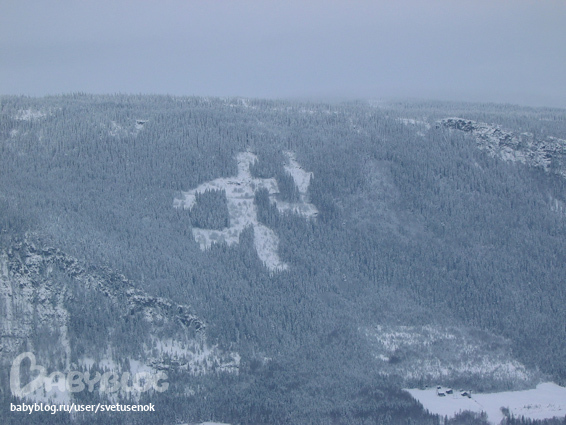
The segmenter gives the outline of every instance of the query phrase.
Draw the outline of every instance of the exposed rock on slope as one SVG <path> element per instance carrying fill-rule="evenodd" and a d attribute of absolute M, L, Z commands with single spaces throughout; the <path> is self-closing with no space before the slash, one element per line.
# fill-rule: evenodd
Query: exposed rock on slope
<path fill-rule="evenodd" d="M 531 133 L 514 133 L 503 130 L 498 126 L 491 125 L 461 118 L 446 118 L 439 121 L 439 125 L 450 129 L 463 131 L 474 136 L 480 149 L 485 150 L 493 157 L 498 157 L 504 160 L 519 162 L 530 166 L 539 167 L 548 172 L 553 172 L 566 178 L 566 140 L 548 136 L 543 139 L 538 139 Z"/>
<path fill-rule="evenodd" d="M 224 353 L 218 347 L 207 344 L 204 322 L 191 312 L 190 307 L 173 303 L 163 298 L 151 296 L 138 289 L 122 275 L 106 268 L 90 267 L 54 248 L 42 248 L 27 240 L 18 240 L 0 253 L 0 365 L 7 366 L 22 352 L 33 351 L 42 365 L 64 371 L 77 367 L 91 367 L 95 365 L 112 369 L 117 372 L 141 370 L 146 371 L 177 369 L 192 374 L 202 374 L 213 370 L 238 372 L 239 358 L 238 353 Z"/>

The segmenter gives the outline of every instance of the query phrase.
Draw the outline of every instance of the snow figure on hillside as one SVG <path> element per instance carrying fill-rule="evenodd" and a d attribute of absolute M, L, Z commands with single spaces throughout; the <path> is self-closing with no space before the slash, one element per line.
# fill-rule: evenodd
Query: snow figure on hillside
<path fill-rule="evenodd" d="M 254 244 L 259 257 L 269 270 L 278 271 L 287 269 L 288 265 L 281 261 L 277 253 L 278 243 L 278 237 L 271 229 L 258 222 L 256 206 L 254 202 L 255 192 L 261 189 L 266 189 L 269 194 L 270 202 L 276 204 L 277 209 L 282 212 L 292 212 L 307 217 L 316 217 L 318 212 L 315 206 L 308 202 L 307 191 L 309 186 L 312 173 L 304 171 L 296 161 L 292 152 L 286 152 L 287 164 L 284 168 L 292 177 L 299 191 L 299 198 L 297 202 L 284 202 L 274 198 L 279 192 L 279 187 L 275 178 L 260 179 L 252 177 L 249 166 L 257 160 L 257 156 L 250 152 L 244 152 L 237 155 L 238 172 L 237 176 L 225 178 L 219 178 L 212 181 L 203 183 L 196 188 L 187 192 L 183 192 L 184 199 L 175 199 L 174 206 L 178 208 L 190 209 L 196 204 L 196 195 L 204 193 L 208 190 L 224 190 L 226 194 L 230 221 L 230 226 L 221 230 L 216 230 L 193 227 L 192 232 L 201 249 L 206 251 L 214 242 L 224 242 L 230 245 L 239 242 L 240 235 L 246 227 L 252 226 L 254 233 Z"/>

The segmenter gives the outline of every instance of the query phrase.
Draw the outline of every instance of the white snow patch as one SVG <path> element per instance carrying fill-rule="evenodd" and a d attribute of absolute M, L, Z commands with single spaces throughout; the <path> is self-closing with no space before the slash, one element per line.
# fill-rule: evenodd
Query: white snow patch
<path fill-rule="evenodd" d="M 227 423 L 214 422 L 204 422 L 199 425 L 231 425 Z"/>
<path fill-rule="evenodd" d="M 562 214 L 566 214 L 566 203 L 562 201 L 551 196 L 550 197 L 550 205 L 551 203 L 550 209 L 555 212 L 558 213 Z"/>
<path fill-rule="evenodd" d="M 31 121 L 40 119 L 48 115 L 46 113 L 38 110 L 34 110 L 30 108 L 29 108 L 24 110 L 24 109 L 18 111 L 14 117 L 14 119 L 24 121 Z"/>
<path fill-rule="evenodd" d="M 152 368 L 139 361 L 130 358 L 129 361 L 130 368 L 129 372 L 133 375 L 140 373 L 148 373 L 152 374 L 156 373 L 155 369 Z"/>
<path fill-rule="evenodd" d="M 419 120 L 410 118 L 400 118 L 397 120 L 405 125 L 424 126 L 428 131 L 431 127 L 431 125 L 427 122 L 423 120 Z"/>
<path fill-rule="evenodd" d="M 277 254 L 278 243 L 279 241 L 277 235 L 270 229 L 263 225 L 259 224 L 254 227 L 254 243 L 258 256 L 268 269 L 273 270 L 283 270 L 288 268 L 287 264 L 281 262 Z"/>
<path fill-rule="evenodd" d="M 103 359 L 99 362 L 99 366 L 102 370 L 111 371 L 116 370 L 118 369 L 116 364 L 112 358 L 107 358 Z"/>
<path fill-rule="evenodd" d="M 566 416 L 566 389 L 553 383 L 541 383 L 534 389 L 519 391 L 509 391 L 505 392 L 472 394 L 471 398 L 461 396 L 459 391 L 454 391 L 454 394 L 439 397 L 434 389 L 410 389 L 406 390 L 428 410 L 434 414 L 451 417 L 462 411 L 486 412 L 489 421 L 494 424 L 498 424 L 505 418 L 500 408 L 508 408 L 510 413 L 516 417 L 523 416 L 530 419 L 546 419 Z"/>
<path fill-rule="evenodd" d="M 170 361 L 194 375 L 200 375 L 209 373 L 214 367 L 216 371 L 222 371 L 232 373 L 239 373 L 241 358 L 238 352 L 224 352 L 216 345 L 211 346 L 201 341 L 191 341 L 182 343 L 171 339 L 163 340 L 153 339 L 153 355 L 160 354 L 165 354 L 169 357 Z M 160 361 L 154 361 L 155 366 Z"/>
<path fill-rule="evenodd" d="M 71 399 L 70 392 L 66 391 L 60 391 L 56 381 L 54 382 L 52 387 L 50 391 L 45 391 L 44 386 L 37 390 L 31 393 L 24 396 L 23 399 L 29 402 L 51 404 L 71 404 Z M 50 380 L 47 378 L 45 378 L 44 382 Z"/>
<path fill-rule="evenodd" d="M 227 423 L 214 422 L 204 422 L 195 425 L 232 425 Z M 178 424 L 181 425 L 192 425 L 188 423 L 184 423 L 182 424 Z"/>
<path fill-rule="evenodd" d="M 296 160 L 295 156 L 293 152 L 285 152 L 288 159 L 288 164 L 283 167 L 293 178 L 301 194 L 306 194 L 307 191 L 310 184 L 310 180 L 313 174 L 312 172 L 306 172 L 300 165 Z"/>
<path fill-rule="evenodd" d="M 120 124 L 115 121 L 110 121 L 110 125 L 108 126 L 105 124 L 101 123 L 101 127 L 108 128 L 108 134 L 113 137 L 117 137 L 136 136 L 144 127 L 144 125 L 149 121 L 145 119 L 136 119 L 132 126 L 132 121 L 125 125 Z"/>
<path fill-rule="evenodd" d="M 139 131 L 143 129 L 145 124 L 146 124 L 147 120 L 137 119 L 136 121 L 135 128 L 138 132 Z"/>
<path fill-rule="evenodd" d="M 110 125 L 110 129 L 109 132 L 110 136 L 114 137 L 118 136 L 124 131 L 122 127 L 114 121 L 111 121 Z"/>
<path fill-rule="evenodd" d="M 239 243 L 239 238 L 244 229 L 251 225 L 254 231 L 254 244 L 259 257 L 268 269 L 274 271 L 286 270 L 289 266 L 280 260 L 277 251 L 279 241 L 277 235 L 270 229 L 258 222 L 257 215 L 257 210 L 254 200 L 255 192 L 263 188 L 268 191 L 271 203 L 276 205 L 279 211 L 284 212 L 289 211 L 307 218 L 317 217 L 318 211 L 314 205 L 309 203 L 307 193 L 312 174 L 303 170 L 296 160 L 293 152 L 285 152 L 288 162 L 285 169 L 293 178 L 299 190 L 300 200 L 296 203 L 281 202 L 275 199 L 279 189 L 275 178 L 260 179 L 252 177 L 249 166 L 257 160 L 257 156 L 249 151 L 237 154 L 238 173 L 235 177 L 219 178 L 202 184 L 192 190 L 183 193 L 184 199 L 174 199 L 174 207 L 178 208 L 191 209 L 196 202 L 196 195 L 211 190 L 224 190 L 226 194 L 230 221 L 230 226 L 221 230 L 216 230 L 197 228 L 192 229 L 193 235 L 202 250 L 209 249 L 213 243 L 223 242 L 229 245 Z"/>
<path fill-rule="evenodd" d="M 96 362 L 95 359 L 88 357 L 84 357 L 78 360 L 79 367 L 80 366 L 85 368 L 88 370 L 92 368 Z"/>
<path fill-rule="evenodd" d="M 360 329 L 372 347 L 379 368 L 383 374 L 396 374 L 402 376 L 408 384 L 414 380 L 425 380 L 432 384 L 434 380 L 444 380 L 456 377 L 475 375 L 483 376 L 503 382 L 518 383 L 525 386 L 532 385 L 538 378 L 521 363 L 512 358 L 507 339 L 483 332 L 436 326 L 378 326 L 371 328 Z"/>

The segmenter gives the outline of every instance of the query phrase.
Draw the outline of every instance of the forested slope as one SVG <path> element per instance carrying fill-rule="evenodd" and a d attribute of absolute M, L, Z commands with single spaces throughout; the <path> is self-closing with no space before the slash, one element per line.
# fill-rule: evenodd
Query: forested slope
<path fill-rule="evenodd" d="M 199 378 L 199 391 L 189 397 L 180 389 L 155 396 L 165 422 L 216 420 L 233 423 L 404 423 L 408 417 L 423 423 L 435 423 L 401 387 L 443 384 L 483 390 L 526 388 L 543 378 L 566 384 L 566 179 L 551 171 L 493 157 L 478 148 L 472 135 L 437 124 L 440 119 L 453 116 L 498 125 L 511 132 L 566 138 L 566 112 L 554 109 L 533 109 L 496 105 L 429 103 L 403 103 L 375 106 L 365 103 L 326 104 L 234 99 L 180 98 L 161 96 L 94 96 L 80 94 L 45 98 L 1 97 L 0 126 L 0 201 L 3 251 L 25 232 L 89 264 L 116 269 L 148 294 L 188 305 L 207 323 L 207 336 L 222 349 L 237 351 L 242 357 L 239 374 L 220 374 Z M 285 168 L 287 152 L 292 152 L 298 164 L 312 174 L 307 198 L 319 212 L 314 219 L 279 211 L 266 192 L 257 189 L 254 200 L 258 221 L 278 236 L 278 255 L 289 268 L 274 272 L 263 265 L 255 249 L 253 229 L 244 230 L 237 245 L 215 244 L 202 252 L 192 233 L 192 226 L 222 229 L 229 225 L 224 192 L 205 195 L 196 210 L 174 209 L 174 200 L 203 183 L 238 174 L 237 154 L 251 151 L 260 159 L 250 169 L 255 178 L 275 178 L 280 192 L 273 202 L 297 201 L 299 192 Z M 424 338 L 432 337 L 439 348 L 423 351 Z M 463 344 L 478 356 L 462 360 Z M 450 367 L 450 373 L 440 373 L 432 364 Z M 495 373 L 511 366 L 520 372 Z"/>

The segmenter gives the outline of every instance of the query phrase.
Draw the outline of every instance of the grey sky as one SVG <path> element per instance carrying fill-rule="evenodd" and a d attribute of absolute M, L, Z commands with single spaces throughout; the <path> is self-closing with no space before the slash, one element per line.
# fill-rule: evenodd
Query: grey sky
<path fill-rule="evenodd" d="M 319 0 L 285 1 L 100 0 L 96 1 L 74 0 L 0 0 L 0 93 L 39 95 L 79 91 L 97 93 L 163 93 L 178 95 L 269 97 L 385 98 L 403 97 L 502 102 L 566 107 L 566 0 L 427 0 L 323 1 Z"/>

